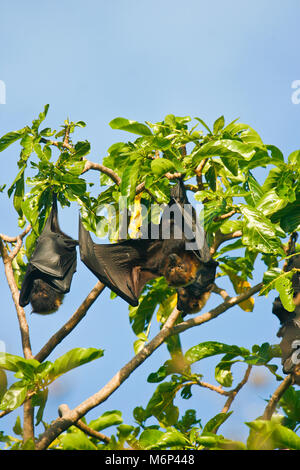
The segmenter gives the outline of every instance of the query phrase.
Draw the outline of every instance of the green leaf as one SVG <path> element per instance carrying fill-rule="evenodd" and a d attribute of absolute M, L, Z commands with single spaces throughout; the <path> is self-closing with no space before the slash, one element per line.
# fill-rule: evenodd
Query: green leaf
<path fill-rule="evenodd" d="M 103 350 L 98 349 L 94 348 L 74 348 L 63 355 L 54 361 L 52 370 L 50 375 L 55 378 L 75 368 L 99 358 L 103 356 Z"/>
<path fill-rule="evenodd" d="M 17 131 L 13 131 L 6 134 L 0 138 L 0 152 L 2 152 L 4 150 L 10 145 L 23 137 L 29 130 L 29 128 L 28 127 L 24 127 L 23 129 Z"/>
<path fill-rule="evenodd" d="M 266 216 L 271 216 L 269 215 L 273 214 L 283 208 L 287 205 L 288 201 L 279 197 L 275 190 L 276 189 L 272 189 L 266 193 L 265 192 L 259 201 L 259 202 L 256 208 L 260 211 Z"/>
<path fill-rule="evenodd" d="M 185 354 L 185 359 L 191 364 L 203 359 L 209 357 L 221 354 L 232 354 L 235 356 L 244 356 L 249 354 L 249 350 L 233 345 L 229 345 L 222 343 L 214 341 L 207 341 L 209 342 L 204 342 L 197 345 L 189 349 Z"/>
<path fill-rule="evenodd" d="M 0 409 L 3 410 L 13 410 L 22 405 L 26 397 L 26 395 L 28 391 L 28 386 L 26 382 L 22 381 L 18 381 L 11 385 L 11 386 L 4 395 L 0 404 Z"/>
<path fill-rule="evenodd" d="M 220 413 L 215 416 L 209 420 L 206 424 L 203 429 L 203 433 L 217 433 L 218 430 L 221 425 L 230 417 L 233 412 L 232 410 L 231 412 L 225 413 Z"/>
<path fill-rule="evenodd" d="M 17 435 L 22 436 L 23 434 L 23 429 L 22 429 L 20 416 L 17 416 L 15 424 L 13 428 L 13 432 Z"/>
<path fill-rule="evenodd" d="M 49 107 L 49 104 L 45 105 L 43 112 L 40 113 L 38 119 L 33 121 L 32 124 L 32 130 L 35 132 L 37 132 L 38 129 L 40 124 L 44 121 L 47 115 Z"/>
<path fill-rule="evenodd" d="M 249 173 L 245 184 L 245 188 L 250 192 L 250 196 L 246 197 L 245 198 L 246 202 L 251 205 L 254 206 L 260 201 L 264 194 L 262 187 L 260 186 L 258 182 L 250 172 Z"/>
<path fill-rule="evenodd" d="M 279 293 L 281 301 L 283 305 L 283 306 L 287 311 L 292 312 L 295 310 L 295 305 L 293 301 L 293 293 L 294 293 L 292 285 L 292 280 L 291 280 L 293 273 L 286 273 L 286 275 L 278 278 L 275 283 L 275 287 L 276 289 Z"/>
<path fill-rule="evenodd" d="M 0 368 L 0 401 L 1 403 L 2 398 L 7 390 L 7 378 L 6 373 L 2 370 Z"/>
<path fill-rule="evenodd" d="M 283 449 L 300 450 L 300 437 L 289 429 L 280 424 L 275 420 L 270 421 L 260 420 L 250 422 L 246 423 L 251 430 L 248 438 L 247 445 L 249 450 L 264 450 Z"/>
<path fill-rule="evenodd" d="M 209 133 L 209 134 L 213 134 L 212 133 L 210 129 L 206 123 L 200 118 L 196 117 L 195 119 L 201 123 Z"/>
<path fill-rule="evenodd" d="M 27 365 L 31 366 L 35 368 L 39 366 L 40 364 L 37 360 L 33 359 L 27 359 L 27 360 L 20 356 L 14 355 L 8 353 L 0 352 L 0 368 L 16 372 L 21 368 L 23 364 L 24 368 Z"/>
<path fill-rule="evenodd" d="M 39 390 L 32 398 L 32 405 L 35 407 L 39 407 L 39 408 L 36 415 L 36 426 L 41 422 L 42 422 L 43 417 L 43 413 L 47 402 L 48 396 L 48 389 L 44 389 L 46 390 Z"/>
<path fill-rule="evenodd" d="M 122 415 L 121 411 L 117 410 L 111 410 L 113 411 L 108 411 L 98 418 L 94 420 L 93 420 L 89 423 L 89 427 L 97 431 L 100 431 L 114 425 L 119 425 L 123 423 Z"/>
<path fill-rule="evenodd" d="M 160 423 L 164 426 L 168 426 L 173 425 L 178 421 L 179 411 L 178 407 L 174 406 L 173 402 L 177 389 L 177 384 L 173 382 L 164 382 L 159 385 L 155 391 L 147 405 L 146 412 L 148 416 L 152 415 L 156 417 Z"/>
<path fill-rule="evenodd" d="M 256 147 L 264 147 L 263 141 L 257 132 L 247 124 L 242 123 L 238 123 L 237 120 L 235 120 L 227 126 L 225 127 L 224 131 L 228 132 L 233 136 L 239 136 L 242 140 L 244 142 L 248 144 L 250 144 Z"/>
<path fill-rule="evenodd" d="M 207 433 L 207 432 L 200 435 L 202 436 L 197 437 L 197 441 L 201 446 L 206 447 L 210 449 L 231 450 L 246 450 L 246 447 L 244 443 L 227 439 L 220 435 L 216 435 L 212 433 Z"/>
<path fill-rule="evenodd" d="M 283 256 L 285 255 L 283 248 L 280 241 L 277 236 L 276 228 L 265 216 L 255 209 L 248 206 L 240 205 L 239 207 L 245 218 L 245 223 L 242 240 L 244 244 L 264 253 L 270 253 L 279 254 Z"/>
<path fill-rule="evenodd" d="M 224 116 L 220 116 L 214 123 L 213 128 L 213 132 L 214 134 L 218 134 L 221 129 L 223 129 L 225 123 Z"/>
<path fill-rule="evenodd" d="M 141 434 L 139 439 L 139 443 L 142 448 L 146 450 L 153 448 L 161 438 L 162 438 L 164 434 L 162 431 L 155 429 L 145 429 Z"/>
<path fill-rule="evenodd" d="M 190 443 L 189 442 L 185 436 L 181 433 L 175 429 L 171 429 L 171 430 L 164 433 L 163 434 L 156 442 L 156 443 L 151 446 L 148 447 L 148 449 L 164 449 L 177 447 L 182 448 L 183 448 Z"/>
<path fill-rule="evenodd" d="M 193 157 L 193 164 L 196 165 L 204 158 L 211 156 L 222 156 L 242 159 L 249 160 L 254 156 L 255 152 L 252 145 L 237 141 L 226 139 L 221 140 L 213 141 L 207 143 L 200 147 L 200 149 L 196 151 Z"/>
<path fill-rule="evenodd" d="M 96 445 L 86 436 L 86 434 L 79 430 L 76 430 L 76 432 L 69 432 L 61 436 L 60 439 L 61 444 L 64 450 L 96 450 L 98 449 Z M 69 428 L 72 429 L 74 428 Z"/>
<path fill-rule="evenodd" d="M 216 366 L 215 371 L 215 378 L 218 383 L 224 387 L 231 387 L 233 382 L 233 377 L 231 371 L 231 367 L 234 362 L 230 361 L 222 361 Z"/>
<path fill-rule="evenodd" d="M 151 169 L 153 173 L 156 177 L 160 177 L 171 171 L 176 171 L 176 169 L 172 161 L 169 160 L 164 158 L 158 158 L 151 161 Z"/>
<path fill-rule="evenodd" d="M 110 125 L 112 129 L 117 129 L 125 131 L 144 136 L 148 136 L 152 134 L 151 130 L 144 124 L 142 124 L 136 121 L 126 119 L 126 118 L 119 117 L 114 119 L 108 124 Z"/>
<path fill-rule="evenodd" d="M 294 165 L 296 165 L 299 169 L 300 163 L 300 150 L 299 150 L 292 152 L 288 157 L 288 163 Z"/>

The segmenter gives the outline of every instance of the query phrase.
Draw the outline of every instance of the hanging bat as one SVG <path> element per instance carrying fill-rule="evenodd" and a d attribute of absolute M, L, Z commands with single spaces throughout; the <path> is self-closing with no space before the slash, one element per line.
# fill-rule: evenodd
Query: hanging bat
<path fill-rule="evenodd" d="M 132 306 L 137 306 L 139 296 L 147 282 L 157 277 L 164 276 L 170 286 L 179 287 L 195 282 L 199 268 L 210 260 L 209 249 L 206 240 L 204 230 L 196 223 L 195 212 L 187 200 L 184 186 L 181 180 L 171 191 L 171 199 L 163 213 L 158 227 L 151 224 L 147 225 L 147 230 L 142 232 L 142 238 L 127 240 L 111 244 L 98 244 L 94 243 L 88 231 L 86 231 L 80 218 L 79 227 L 79 243 L 81 260 L 95 275 L 103 283 Z M 158 236 L 154 236 L 156 232 Z"/>
<path fill-rule="evenodd" d="M 281 327 L 276 335 L 282 338 L 280 345 L 282 357 L 283 372 L 286 374 L 293 373 L 295 382 L 300 385 L 300 369 L 298 370 L 296 359 L 298 354 L 297 349 L 299 349 L 299 360 L 300 360 L 300 281 L 300 271 L 296 271 L 292 277 L 292 285 L 294 292 L 293 297 L 293 301 L 295 305 L 295 310 L 292 312 L 287 311 L 283 306 L 279 296 L 274 300 L 272 312 L 277 316 L 281 323 Z M 284 271 L 291 271 L 293 268 L 300 269 L 300 254 L 299 254 L 290 258 Z M 291 254 L 295 254 L 295 248 L 294 248 Z M 298 340 L 299 344 L 297 345 Z"/>
<path fill-rule="evenodd" d="M 58 220 L 57 199 L 54 193 L 53 198 L 52 208 L 43 230 L 37 241 L 37 244 L 29 262 L 21 288 L 19 302 L 20 306 L 25 307 L 30 302 L 34 313 L 47 314 L 57 311 L 61 304 L 65 293 L 69 292 L 73 275 L 76 270 L 76 247 L 79 243 L 60 230 Z"/>
<path fill-rule="evenodd" d="M 198 272 L 197 276 L 196 281 L 189 285 L 188 286 L 177 289 L 178 299 L 177 304 L 177 308 L 183 312 L 183 316 L 186 314 L 190 314 L 199 312 L 205 305 L 210 296 L 213 286 L 215 278 L 216 273 L 216 269 L 219 263 L 212 259 L 201 266 Z"/>

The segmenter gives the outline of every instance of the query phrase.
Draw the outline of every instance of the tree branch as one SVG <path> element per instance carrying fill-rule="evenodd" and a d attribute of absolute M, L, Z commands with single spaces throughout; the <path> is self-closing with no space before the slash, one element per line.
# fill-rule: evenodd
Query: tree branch
<path fill-rule="evenodd" d="M 290 386 L 293 382 L 293 379 L 292 374 L 289 374 L 280 384 L 273 394 L 266 407 L 264 413 L 262 417 L 263 420 L 271 420 L 272 416 L 276 409 L 276 407 L 280 399 L 284 393 Z"/>
<path fill-rule="evenodd" d="M 82 420 L 78 420 L 74 425 L 88 435 L 106 443 L 109 443 L 111 439 L 107 436 L 102 433 L 95 430 L 86 425 Z M 67 404 L 63 404 L 59 406 L 59 414 L 62 418 L 68 411 L 69 413 L 70 409 Z"/>
<path fill-rule="evenodd" d="M 158 334 L 135 356 L 123 367 L 120 370 L 103 388 L 76 407 L 68 412 L 62 417 L 57 418 L 51 425 L 42 435 L 37 443 L 37 449 L 41 450 L 46 449 L 53 440 L 60 434 L 76 422 L 89 411 L 105 401 L 130 375 L 133 371 L 149 357 L 164 341 L 169 335 L 170 330 L 175 323 L 181 312 L 175 308 Z"/>
<path fill-rule="evenodd" d="M 229 396 L 222 410 L 222 413 L 227 413 L 231 405 L 235 398 L 238 393 L 247 382 L 249 378 L 252 369 L 252 365 L 248 365 L 247 369 L 243 378 L 241 382 L 230 392 L 229 391 Z"/>
<path fill-rule="evenodd" d="M 210 249 L 211 256 L 212 254 L 213 256 L 216 252 L 218 248 L 223 242 L 234 239 L 234 238 L 238 238 L 242 236 L 242 232 L 243 231 L 239 230 L 232 233 L 224 235 L 219 231 L 217 231 L 215 235 L 215 239 Z"/>
<path fill-rule="evenodd" d="M 48 341 L 39 352 L 35 355 L 35 359 L 42 362 L 47 358 L 54 349 L 77 325 L 85 316 L 87 312 L 91 306 L 95 301 L 104 289 L 106 286 L 99 281 L 97 283 L 79 307 L 71 317 Z"/>
<path fill-rule="evenodd" d="M 222 303 L 215 308 L 205 313 L 185 321 L 179 323 L 171 329 L 170 334 L 171 335 L 179 334 L 180 333 L 195 326 L 205 323 L 218 316 L 227 310 L 238 304 L 243 301 L 246 300 L 254 294 L 260 291 L 263 286 L 263 283 L 260 283 L 236 297 L 232 297 Z"/>
<path fill-rule="evenodd" d="M 12 264 L 12 260 L 9 255 L 6 248 L 3 243 L 2 239 L 0 237 L 0 251 L 4 265 L 5 273 L 9 288 L 11 292 L 18 318 L 21 335 L 24 358 L 28 359 L 32 358 L 32 351 L 30 342 L 30 338 L 28 325 L 24 309 L 19 305 L 19 291 L 16 284 L 13 272 Z"/>
<path fill-rule="evenodd" d="M 158 334 L 135 356 L 100 390 L 72 410 L 71 410 L 62 417 L 57 418 L 45 432 L 41 436 L 36 447 L 40 450 L 46 449 L 54 439 L 77 421 L 89 411 L 97 406 L 107 400 L 110 395 L 129 377 L 131 373 L 147 359 L 168 337 L 177 334 L 190 328 L 208 321 L 214 318 L 235 305 L 247 299 L 260 290 L 263 284 L 260 283 L 237 297 L 231 298 L 212 310 L 202 315 L 176 325 L 175 324 L 180 312 L 175 308 Z"/>

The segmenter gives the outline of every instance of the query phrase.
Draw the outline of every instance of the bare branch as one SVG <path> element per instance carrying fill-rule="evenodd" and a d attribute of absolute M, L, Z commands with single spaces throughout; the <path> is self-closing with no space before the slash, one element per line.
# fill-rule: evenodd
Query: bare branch
<path fill-rule="evenodd" d="M 216 222 L 221 221 L 231 217 L 233 215 L 237 212 L 235 209 L 234 209 L 229 212 L 225 214 L 223 214 L 219 216 L 217 216 L 213 219 L 215 223 Z"/>
<path fill-rule="evenodd" d="M 205 323 L 218 316 L 227 310 L 247 299 L 256 293 L 260 291 L 263 286 L 263 283 L 260 283 L 255 286 L 244 292 L 238 296 L 230 298 L 219 305 L 215 308 L 205 313 L 195 317 L 179 323 L 170 330 L 170 335 L 178 334 L 188 329 L 201 324 Z"/>
<path fill-rule="evenodd" d="M 19 239 L 23 240 L 24 237 L 28 234 L 31 229 L 31 225 L 28 225 L 26 228 L 20 235 L 13 237 L 8 236 L 4 234 L 0 234 L 0 238 L 4 241 L 9 243 L 13 243 L 18 241 Z"/>
<path fill-rule="evenodd" d="M 82 174 L 90 170 L 91 169 L 95 170 L 107 175 L 108 176 L 119 186 L 121 183 L 121 178 L 111 169 L 99 163 L 95 163 L 86 159 L 85 158 L 86 161 L 85 166 L 82 172 Z"/>
<path fill-rule="evenodd" d="M 218 287 L 215 283 L 213 285 L 212 292 L 217 294 L 221 296 L 225 301 L 230 299 L 230 297 L 226 290 L 222 288 Z"/>
<path fill-rule="evenodd" d="M 111 439 L 107 436 L 102 433 L 95 430 L 86 425 L 82 420 L 78 420 L 74 425 L 88 435 L 106 443 L 109 443 Z M 65 413 L 70 411 L 70 409 L 67 404 L 63 404 L 59 406 L 59 414 L 62 418 L 63 417 Z"/>
<path fill-rule="evenodd" d="M 23 351 L 26 359 L 32 358 L 32 353 L 30 341 L 29 330 L 24 309 L 19 305 L 19 291 L 16 284 L 13 272 L 12 265 L 12 261 L 8 253 L 6 248 L 3 243 L 2 239 L 0 237 L 0 251 L 4 265 L 5 273 L 6 277 L 12 296 L 15 306 L 18 318 L 21 335 Z"/>
<path fill-rule="evenodd" d="M 289 374 L 280 384 L 273 394 L 266 407 L 264 413 L 262 417 L 262 419 L 267 420 L 271 420 L 272 416 L 276 409 L 276 407 L 280 399 L 286 390 L 292 385 L 293 381 L 293 379 L 292 374 Z"/>
<path fill-rule="evenodd" d="M 42 362 L 47 358 L 54 349 L 77 325 L 85 316 L 87 312 L 91 306 L 95 301 L 104 289 L 105 286 L 99 280 L 97 283 L 79 307 L 67 322 L 54 334 L 37 354 L 36 353 L 35 359 Z"/>

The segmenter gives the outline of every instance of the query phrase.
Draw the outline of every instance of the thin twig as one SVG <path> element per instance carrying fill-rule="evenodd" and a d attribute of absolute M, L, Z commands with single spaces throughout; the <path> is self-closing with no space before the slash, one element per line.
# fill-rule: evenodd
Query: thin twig
<path fill-rule="evenodd" d="M 222 413 L 227 413 L 231 405 L 235 398 L 238 393 L 247 382 L 249 378 L 252 369 L 252 365 L 248 365 L 247 369 L 243 378 L 241 382 L 230 392 L 229 391 L 229 396 L 222 410 Z"/>

